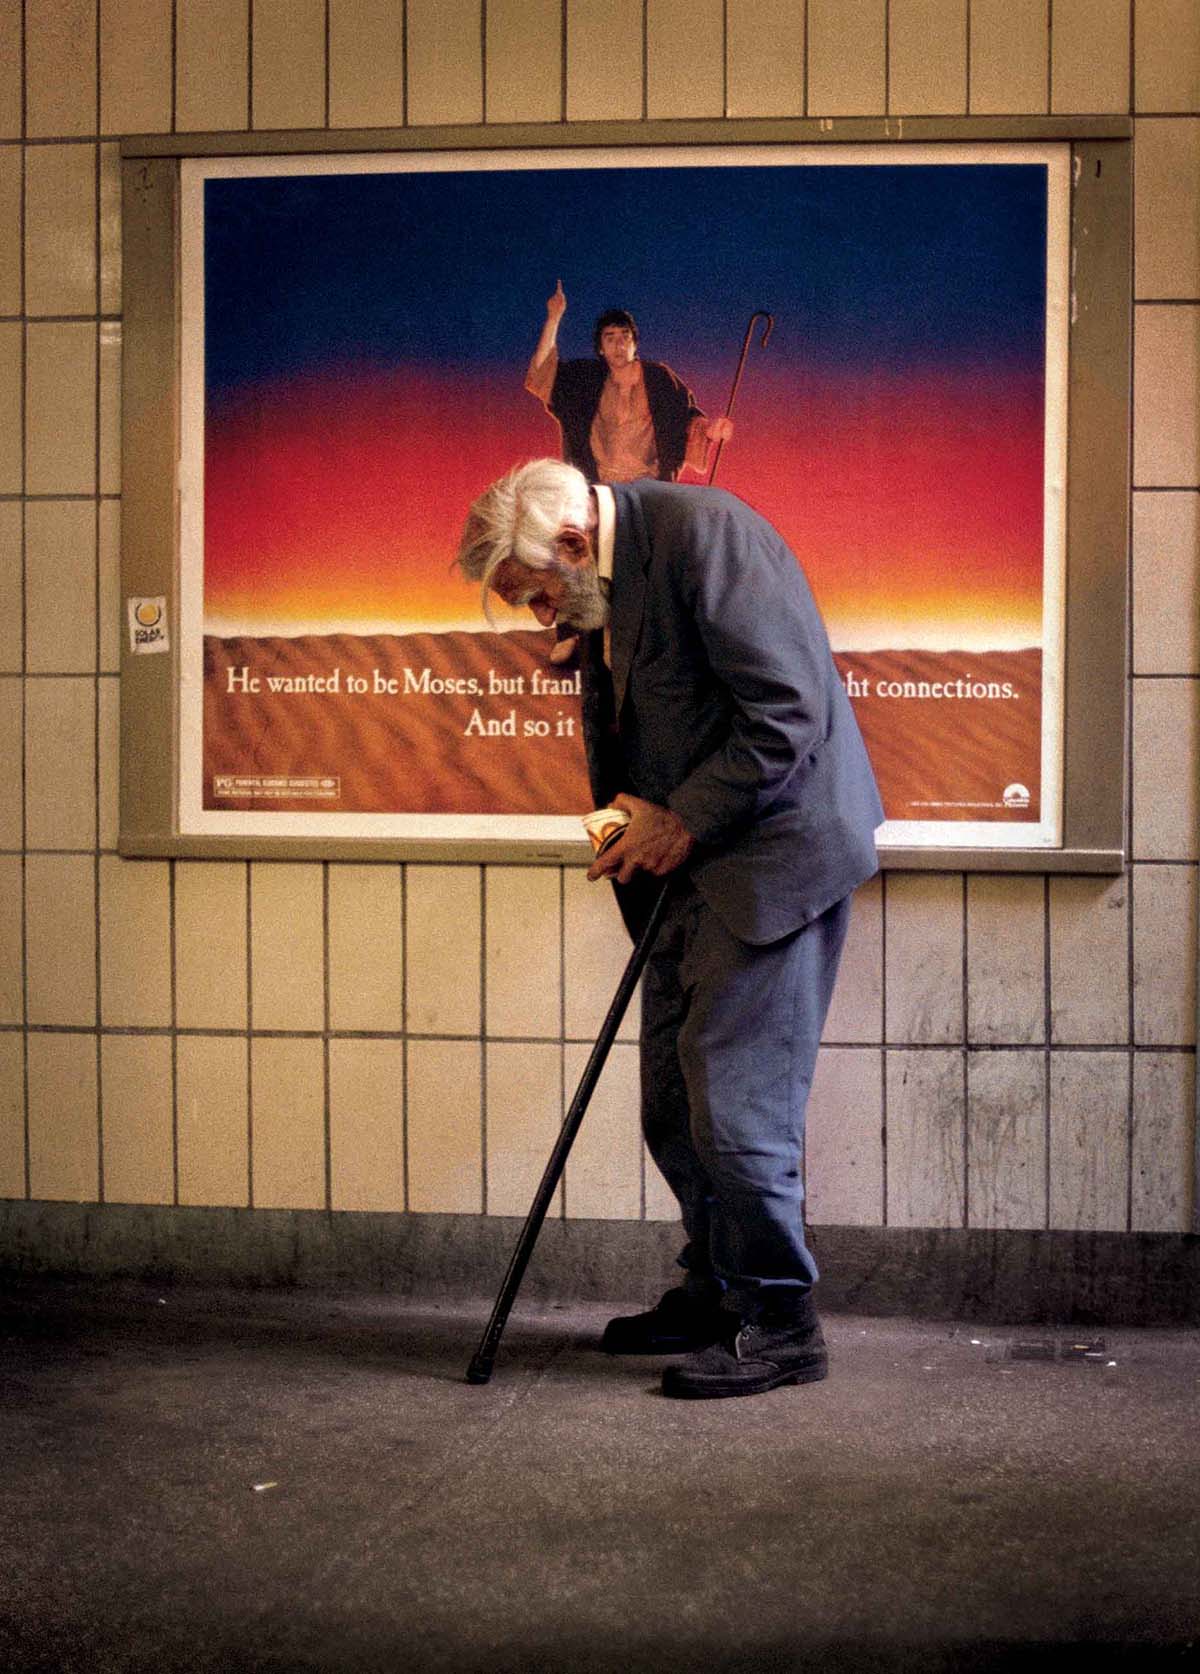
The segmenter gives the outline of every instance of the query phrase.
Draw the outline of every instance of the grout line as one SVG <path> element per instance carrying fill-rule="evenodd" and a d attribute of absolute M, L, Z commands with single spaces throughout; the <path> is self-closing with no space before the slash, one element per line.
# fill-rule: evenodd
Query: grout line
<path fill-rule="evenodd" d="M 331 1027 L 330 934 L 330 861 L 322 861 L 321 865 L 322 889 L 323 1026 L 322 1045 L 325 1206 L 328 1212 L 333 1210 L 332 1136 Z"/>

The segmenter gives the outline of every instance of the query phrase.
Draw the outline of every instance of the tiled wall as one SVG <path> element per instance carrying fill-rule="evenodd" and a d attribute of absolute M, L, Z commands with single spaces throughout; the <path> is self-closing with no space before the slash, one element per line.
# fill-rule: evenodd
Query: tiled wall
<path fill-rule="evenodd" d="M 115 851 L 121 309 L 117 137 L 127 132 L 692 116 L 1128 112 L 1136 116 L 1136 272 L 1130 870 L 1120 879 L 891 874 L 862 891 L 812 1101 L 807 1178 L 815 1223 L 1185 1230 L 1191 1217 L 1197 878 L 1197 559 L 1200 511 L 1200 8 L 1194 1 L 942 0 L 173 0 L 0 0 L 0 761 L 0 1198 L 522 1213 L 625 952 L 609 901 L 569 868 L 121 862 Z M 611 1063 L 566 1175 L 564 1213 L 586 1217 L 669 1218 L 672 1206 L 639 1152 L 632 1019 Z"/>

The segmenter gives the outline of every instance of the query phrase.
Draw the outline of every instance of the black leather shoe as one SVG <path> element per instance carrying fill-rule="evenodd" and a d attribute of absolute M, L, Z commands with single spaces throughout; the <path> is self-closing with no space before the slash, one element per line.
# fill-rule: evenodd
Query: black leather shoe
<path fill-rule="evenodd" d="M 715 1342 L 728 1327 L 730 1315 L 719 1308 L 714 1299 L 679 1288 L 668 1290 L 653 1309 L 636 1315 L 614 1318 L 606 1327 L 599 1345 L 608 1354 L 648 1355 L 686 1354 L 702 1349 Z"/>
<path fill-rule="evenodd" d="M 699 1399 L 752 1395 L 786 1385 L 805 1384 L 823 1380 L 828 1373 L 828 1357 L 819 1322 L 811 1306 L 798 1317 L 740 1321 L 733 1317 L 721 1340 L 692 1355 L 680 1365 L 667 1368 L 663 1375 L 663 1394 L 669 1397 Z"/>

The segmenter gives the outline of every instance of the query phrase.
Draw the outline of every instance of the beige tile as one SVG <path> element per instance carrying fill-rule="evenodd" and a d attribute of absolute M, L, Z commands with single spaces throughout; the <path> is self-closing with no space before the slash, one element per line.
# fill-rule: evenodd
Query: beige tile
<path fill-rule="evenodd" d="M 882 1040 L 882 987 L 883 965 L 882 878 L 877 876 L 855 892 L 850 926 L 839 969 L 837 984 L 824 1030 L 824 1039 L 839 1042 L 878 1042 Z"/>
<path fill-rule="evenodd" d="M 645 1186 L 645 1220 L 653 1222 L 679 1223 L 681 1218 L 679 1204 L 647 1151 L 643 1145 L 643 1175 Z M 681 1228 L 680 1235 L 681 1248 L 684 1240 Z"/>
<path fill-rule="evenodd" d="M 77 501 L 31 502 L 26 509 L 26 667 L 33 673 L 92 672 L 96 666 L 96 503 Z"/>
<path fill-rule="evenodd" d="M 483 100 L 481 10 L 474 0 L 407 0 L 407 30 L 408 122 L 416 125 L 477 122 L 482 120 Z"/>
<path fill-rule="evenodd" d="M 253 1205 L 258 1208 L 321 1209 L 326 1207 L 325 1083 L 323 1041 L 312 1039 L 255 1038 L 251 1045 L 252 1173 Z"/>
<path fill-rule="evenodd" d="M 0 314 L 14 315 L 22 312 L 21 216 L 22 208 L 22 153 L 19 147 L 0 147 Z"/>
<path fill-rule="evenodd" d="M 726 9 L 727 113 L 730 117 L 777 116 L 801 116 L 804 111 L 805 8 L 791 0 L 731 0 Z"/>
<path fill-rule="evenodd" d="M 335 1210 L 403 1212 L 404 1208 L 404 1126 L 403 1117 L 404 1049 L 400 1041 L 362 1040 L 335 1040 L 330 1043 L 331 1206 Z"/>
<path fill-rule="evenodd" d="M 31 315 L 93 314 L 97 308 L 96 219 L 96 148 L 90 144 L 30 146 L 26 151 L 25 256 L 26 310 Z"/>
<path fill-rule="evenodd" d="M 1195 111 L 1200 105 L 1200 10 L 1193 0 L 1137 0 L 1135 11 L 1135 100 L 1138 111 Z"/>
<path fill-rule="evenodd" d="M 559 121 L 562 113 L 562 0 L 489 0 L 486 19 L 486 55 L 487 67 L 485 120 L 492 123 Z"/>
<path fill-rule="evenodd" d="M 101 1041 L 101 1121 L 105 1202 L 172 1204 L 175 1195 L 174 1166 L 172 1044 L 167 1036 L 107 1035 Z"/>
<path fill-rule="evenodd" d="M 1148 299 L 1195 298 L 1200 292 L 1200 118 L 1142 119 L 1136 124 L 1135 163 L 1135 296 Z"/>
<path fill-rule="evenodd" d="M 29 325 L 26 338 L 26 484 L 29 494 L 89 494 L 95 492 L 97 329 L 93 323 L 60 322 Z"/>
<path fill-rule="evenodd" d="M 231 130 L 244 129 L 248 123 L 249 0 L 176 0 L 176 118 L 176 131 Z"/>
<path fill-rule="evenodd" d="M 967 0 L 890 0 L 888 19 L 888 101 L 890 113 L 923 115 L 964 113 L 967 105 Z"/>
<path fill-rule="evenodd" d="M 247 1025 L 246 866 L 240 862 L 182 862 L 177 863 L 175 877 L 175 970 L 177 1023 L 181 1029 L 244 1029 Z"/>
<path fill-rule="evenodd" d="M 493 866 L 486 871 L 486 1029 L 490 1035 L 534 1036 L 558 1039 L 562 1031 L 560 874 L 557 868 L 511 867 Z"/>
<path fill-rule="evenodd" d="M 1042 1228 L 1046 1221 L 1046 1149 L 1045 1060 L 1043 1052 L 984 1052 L 968 1052 L 968 1223 L 973 1227 L 1004 1228 Z"/>
<path fill-rule="evenodd" d="M 322 868 L 319 864 L 256 863 L 251 868 L 251 1016 L 254 1029 L 289 1030 L 321 1030 L 325 1024 L 324 921 Z"/>
<path fill-rule="evenodd" d="M 101 1017 L 104 1027 L 164 1027 L 171 1023 L 169 863 L 163 861 L 124 860 L 115 856 L 100 857 Z"/>
<path fill-rule="evenodd" d="M 27 135 L 31 138 L 64 137 L 92 134 L 96 131 L 96 0 L 27 0 L 25 11 L 26 94 Z"/>
<path fill-rule="evenodd" d="M 99 1196 L 99 1154 L 97 1106 L 96 1038 L 89 1034 L 33 1034 L 27 1037 L 30 1197 L 38 1201 L 97 1201 Z"/>
<path fill-rule="evenodd" d="M 810 116 L 862 115 L 883 114 L 886 107 L 886 0 L 861 0 L 851 8 L 841 0 L 808 0 L 808 112 Z"/>
<path fill-rule="evenodd" d="M 23 55 L 23 22 L 24 0 L 0 0 L 0 138 L 20 138 L 22 133 L 23 119 L 22 105 Z"/>
<path fill-rule="evenodd" d="M 104 676 L 97 683 L 98 800 L 97 805 L 98 845 L 102 850 L 115 851 L 119 838 L 120 719 L 119 676 Z"/>
<path fill-rule="evenodd" d="M 23 328 L 20 322 L 0 322 L 0 494 L 20 494 L 23 487 L 23 353 Z"/>
<path fill-rule="evenodd" d="M 477 1041 L 441 1041 L 409 1041 L 407 1057 L 407 1150 L 408 1208 L 413 1212 L 480 1213 L 482 1209 L 483 1164 L 481 1106 L 481 1047 Z"/>
<path fill-rule="evenodd" d="M 1194 1230 L 1192 1217 L 1195 1192 L 1195 1061 L 1191 1056 L 1175 1053 L 1140 1053 L 1133 1058 L 1132 1171 L 1132 1231 L 1189 1233 Z"/>
<path fill-rule="evenodd" d="M 1197 869 L 1193 866 L 1166 866 L 1141 864 L 1132 870 L 1134 1040 L 1137 1045 L 1192 1045 L 1195 1041 L 1197 922 Z"/>
<path fill-rule="evenodd" d="M 249 1201 L 248 1046 L 246 1040 L 227 1037 L 181 1036 L 177 1044 L 177 1112 L 179 1202 L 186 1205 L 245 1206 Z"/>
<path fill-rule="evenodd" d="M 1139 860 L 1186 860 L 1198 857 L 1197 783 L 1195 772 L 1180 772 L 1180 762 L 1195 763 L 1200 752 L 1200 685 L 1195 678 L 1136 679 L 1133 683 L 1132 722 L 1132 856 Z"/>
<path fill-rule="evenodd" d="M 721 0 L 648 0 L 646 15 L 647 109 L 648 118 L 718 117 L 724 115 L 724 8 Z"/>
<path fill-rule="evenodd" d="M 565 1033 L 568 1038 L 593 1041 L 606 1015 L 633 948 L 608 885 L 589 884 L 582 869 L 569 868 L 564 872 Z M 640 1029 L 640 988 L 632 999 L 617 1039 L 636 1040 Z"/>
<path fill-rule="evenodd" d="M 557 1044 L 517 1044 L 491 1042 L 486 1048 L 486 1213 L 525 1217 L 558 1133 L 562 1116 L 561 1093 L 561 1051 Z M 561 1200 L 558 1194 L 550 1214 L 556 1214 Z"/>
<path fill-rule="evenodd" d="M 21 671 L 23 660 L 22 602 L 23 582 L 23 507 L 17 502 L 0 502 L 0 673 L 15 673 Z"/>
<path fill-rule="evenodd" d="M 970 107 L 972 114 L 1038 113 L 1048 110 L 1049 86 L 1049 28 L 1047 0 L 972 0 L 970 36 Z"/>
<path fill-rule="evenodd" d="M 407 1028 L 418 1034 L 477 1034 L 481 1026 L 481 880 L 478 866 L 408 866 L 406 890 Z"/>
<path fill-rule="evenodd" d="M 0 1034 L 0 1198 L 23 1199 L 27 1194 L 25 1151 L 24 1045 L 22 1036 L 16 1033 Z"/>
<path fill-rule="evenodd" d="M 1130 107 L 1130 0 L 1054 0 L 1052 15 L 1051 61 L 1051 110 L 1056 113 L 1127 112 Z"/>
<path fill-rule="evenodd" d="M 967 998 L 968 1038 L 974 1044 L 1031 1044 L 1045 1039 L 1045 891 L 1041 878 L 979 874 L 967 877 L 967 930 L 968 964 Z"/>
<path fill-rule="evenodd" d="M 28 1015 L 29 1023 L 91 1027 L 97 1019 L 96 964 L 96 897 L 94 861 L 88 856 L 29 855 L 26 860 L 26 939 Z"/>
<path fill-rule="evenodd" d="M 961 1040 L 963 1032 L 963 884 L 959 875 L 891 873 L 885 881 L 886 971 L 886 1031 L 888 1040 L 927 1043 Z"/>
<path fill-rule="evenodd" d="M 20 855 L 0 855 L 0 1023 L 22 1023 L 24 1016 L 23 889 L 23 861 Z"/>
<path fill-rule="evenodd" d="M 1050 1078 L 1050 1227 L 1075 1230 L 1125 1230 L 1127 1224 L 1129 1067 L 1125 1052 L 1052 1054 Z"/>
<path fill-rule="evenodd" d="M 172 0 L 100 0 L 100 128 L 103 133 L 168 133 L 171 127 Z"/>
<path fill-rule="evenodd" d="M 1134 314 L 1134 486 L 1196 487 L 1200 482 L 1200 307 L 1139 305 Z"/>
<path fill-rule="evenodd" d="M 404 0 L 330 0 L 329 25 L 330 126 L 340 127 L 400 126 L 404 119 L 404 83 L 403 68 Z"/>
<path fill-rule="evenodd" d="M 257 129 L 322 128 L 325 124 L 325 0 L 254 0 L 253 13 L 252 75 L 253 127 Z"/>
<path fill-rule="evenodd" d="M 102 321 L 99 327 L 99 490 L 100 494 L 117 495 L 121 490 L 121 385 L 122 325 L 120 321 Z"/>
<path fill-rule="evenodd" d="M 926 1051 L 897 1051 L 886 1054 L 887 1118 L 887 1222 L 892 1226 L 957 1226 L 963 1224 L 964 1196 L 964 1095 L 962 1052 L 935 1049 Z"/>
<path fill-rule="evenodd" d="M 101 314 L 120 312 L 122 300 L 122 248 L 120 148 L 115 142 L 99 146 L 99 306 Z"/>
<path fill-rule="evenodd" d="M 1128 883 L 1125 875 L 1113 879 L 1098 877 L 1059 877 L 1050 879 L 1051 1039 L 1056 1044 L 1117 1044 L 1127 1041 L 1129 1028 Z"/>
<path fill-rule="evenodd" d="M 329 868 L 329 935 L 330 1025 L 337 1030 L 398 1032 L 403 1026 L 403 874 L 399 866 L 339 865 Z"/>
<path fill-rule="evenodd" d="M 121 509 L 119 501 L 100 501 L 98 508 L 98 557 L 99 665 L 102 672 L 118 673 L 120 668 L 120 606 L 120 543 Z"/>
<path fill-rule="evenodd" d="M 1183 674 L 1200 672 L 1200 498 L 1194 491 L 1140 493 L 1133 497 L 1133 618 L 1132 665 L 1134 673 Z"/>
<path fill-rule="evenodd" d="M 638 1052 L 636 1046 L 620 1043 L 611 1050 L 570 1155 L 565 1172 L 565 1210 L 569 1219 L 637 1220 L 642 1209 L 642 1154 Z M 566 1046 L 564 1058 L 565 1078 L 563 1113 L 569 1108 L 591 1050 L 581 1043 Z"/>
<path fill-rule="evenodd" d="M 0 678 L 0 761 L 15 763 L 20 761 L 22 752 L 23 700 L 23 683 L 17 675 Z M 22 799 L 18 789 L 14 793 L 0 800 L 0 848 L 19 848 L 23 846 L 23 816 Z"/>
<path fill-rule="evenodd" d="M 643 35 L 643 0 L 567 0 L 567 116 L 570 121 L 636 119 L 643 115 L 643 83 L 639 45 Z M 614 44 L 626 43 L 629 50 L 614 50 Z"/>
<path fill-rule="evenodd" d="M 82 677 L 34 679 L 26 682 L 25 756 L 27 841 L 32 848 L 92 848 L 96 841 L 95 770 L 95 681 Z"/>
<path fill-rule="evenodd" d="M 879 1050 L 824 1047 L 820 1050 L 808 1103 L 805 1146 L 805 1168 L 808 1222 L 822 1225 L 879 1225 L 883 1223 L 882 1066 Z"/>

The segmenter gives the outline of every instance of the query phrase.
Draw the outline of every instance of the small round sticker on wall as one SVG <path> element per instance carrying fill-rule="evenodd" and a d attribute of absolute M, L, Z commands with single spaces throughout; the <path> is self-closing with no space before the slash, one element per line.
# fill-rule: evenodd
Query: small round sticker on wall
<path fill-rule="evenodd" d="M 127 599 L 131 652 L 138 654 L 165 652 L 169 649 L 165 596 L 131 598 Z"/>

